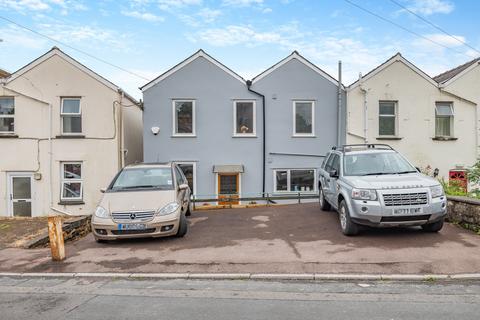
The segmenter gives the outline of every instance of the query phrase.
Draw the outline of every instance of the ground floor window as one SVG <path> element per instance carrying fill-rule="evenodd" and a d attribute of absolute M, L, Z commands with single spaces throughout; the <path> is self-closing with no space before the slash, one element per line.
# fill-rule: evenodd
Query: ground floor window
<path fill-rule="evenodd" d="M 83 189 L 82 166 L 82 162 L 61 162 L 61 200 L 66 201 L 77 201 L 83 199 Z"/>
<path fill-rule="evenodd" d="M 181 169 L 187 180 L 192 194 L 196 194 L 195 182 L 196 168 L 196 164 L 193 162 L 176 162 L 177 166 Z"/>
<path fill-rule="evenodd" d="M 278 169 L 274 171 L 274 192 L 316 192 L 316 169 Z"/>

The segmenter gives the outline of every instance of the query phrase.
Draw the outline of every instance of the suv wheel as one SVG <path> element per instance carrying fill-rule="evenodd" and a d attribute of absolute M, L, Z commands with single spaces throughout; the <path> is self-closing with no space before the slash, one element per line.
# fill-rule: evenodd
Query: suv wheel
<path fill-rule="evenodd" d="M 338 213 L 339 213 L 339 217 L 342 233 L 347 236 L 353 236 L 358 234 L 359 230 L 359 226 L 351 220 L 351 219 L 348 208 L 344 200 L 343 199 L 340 203 Z"/>
<path fill-rule="evenodd" d="M 321 210 L 325 211 L 329 211 L 331 208 L 330 204 L 327 202 L 325 198 L 323 189 L 321 185 L 319 187 L 319 202 Z"/>
<path fill-rule="evenodd" d="M 436 232 L 440 231 L 443 227 L 444 221 L 444 219 L 440 219 L 442 220 L 433 223 L 422 225 L 422 229 L 427 232 Z"/>
<path fill-rule="evenodd" d="M 176 237 L 184 237 L 187 232 L 188 228 L 188 224 L 187 219 L 184 214 L 181 214 L 179 223 L 179 227 L 177 232 Z"/>

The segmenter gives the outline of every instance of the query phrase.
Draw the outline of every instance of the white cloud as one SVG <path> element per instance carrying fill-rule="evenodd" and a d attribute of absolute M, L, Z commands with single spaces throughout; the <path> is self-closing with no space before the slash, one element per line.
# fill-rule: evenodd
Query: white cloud
<path fill-rule="evenodd" d="M 466 38 L 462 36 L 458 35 L 453 35 L 453 37 L 443 34 L 428 34 L 423 36 L 431 40 L 444 46 L 453 48 L 454 47 L 459 47 L 463 45 L 461 42 L 466 42 Z M 433 45 L 436 45 L 431 42 L 423 39 L 420 41 Z M 455 37 L 456 39 L 452 38 Z"/>
<path fill-rule="evenodd" d="M 222 16 L 222 11 L 214 9 L 206 8 L 202 8 L 198 13 L 197 15 L 202 18 L 205 22 L 210 23 L 214 22 L 221 14 Z"/>
<path fill-rule="evenodd" d="M 453 3 L 447 0 L 413 0 L 412 4 L 408 6 L 408 9 L 416 13 L 426 15 L 430 15 L 438 13 L 447 14 L 453 11 L 455 7 Z"/>
<path fill-rule="evenodd" d="M 199 39 L 208 43 L 214 46 L 227 46 L 244 44 L 247 45 L 254 45 L 278 42 L 282 39 L 280 34 L 275 32 L 258 32 L 248 26 L 229 25 L 224 28 L 219 28 L 207 29 L 199 32 L 197 35 Z"/>
<path fill-rule="evenodd" d="M 223 0 L 222 3 L 222 5 L 226 6 L 241 7 L 246 7 L 254 5 L 259 5 L 263 4 L 263 0 Z"/>
<path fill-rule="evenodd" d="M 201 0 L 157 0 L 158 6 L 161 10 L 169 11 L 173 9 L 176 9 L 188 6 L 199 5 L 200 5 L 204 2 Z"/>
<path fill-rule="evenodd" d="M 263 13 L 271 13 L 273 10 L 272 9 L 267 7 L 268 8 L 263 9 L 262 12 Z"/>
<path fill-rule="evenodd" d="M 12 25 L 0 29 L 0 33 L 3 41 L 2 46 L 8 46 L 8 48 L 17 47 L 25 49 L 39 49 L 44 48 L 47 44 L 47 40 L 40 38 L 32 33 L 25 30 Z"/>
<path fill-rule="evenodd" d="M 164 18 L 160 16 L 155 15 L 147 12 L 131 11 L 122 11 L 121 13 L 126 16 L 127 16 L 139 19 L 150 22 L 160 22 L 164 21 Z"/>
<path fill-rule="evenodd" d="M 19 12 L 24 13 L 28 11 L 48 11 L 54 9 L 59 9 L 61 14 L 65 15 L 72 11 L 82 11 L 87 10 L 87 7 L 81 2 L 74 0 L 0 0 L 0 8 L 11 9 Z"/>

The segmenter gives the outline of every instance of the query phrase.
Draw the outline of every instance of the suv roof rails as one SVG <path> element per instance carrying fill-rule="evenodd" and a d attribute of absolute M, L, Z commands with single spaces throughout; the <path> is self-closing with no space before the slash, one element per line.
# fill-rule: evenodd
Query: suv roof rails
<path fill-rule="evenodd" d="M 332 150 L 335 150 L 343 152 L 353 151 L 353 149 L 360 149 L 358 150 L 365 149 L 388 150 L 396 151 L 390 145 L 386 144 L 348 144 L 337 147 L 337 146 L 332 147 Z"/>

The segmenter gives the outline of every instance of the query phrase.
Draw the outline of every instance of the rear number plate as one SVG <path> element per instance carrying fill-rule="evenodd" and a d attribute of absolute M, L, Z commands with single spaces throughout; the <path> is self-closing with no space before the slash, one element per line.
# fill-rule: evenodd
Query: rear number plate
<path fill-rule="evenodd" d="M 144 224 L 118 224 L 118 230 L 142 230 L 146 229 L 146 225 Z"/>
<path fill-rule="evenodd" d="M 393 209 L 393 214 L 416 214 L 423 213 L 423 209 L 421 208 L 396 208 L 398 209 Z"/>

